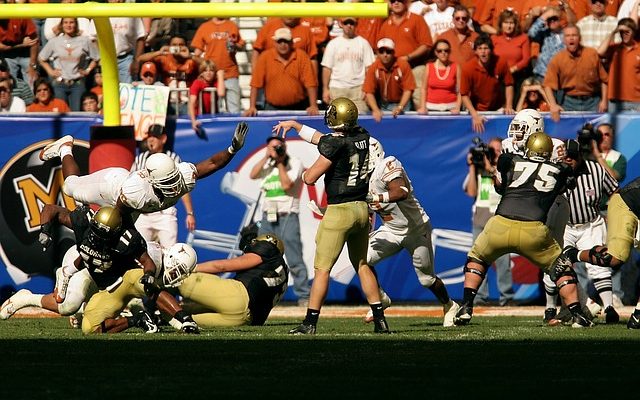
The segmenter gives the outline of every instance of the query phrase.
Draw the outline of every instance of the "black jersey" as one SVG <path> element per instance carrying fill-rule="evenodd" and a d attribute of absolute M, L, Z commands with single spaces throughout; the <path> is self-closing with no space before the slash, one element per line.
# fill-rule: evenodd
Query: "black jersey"
<path fill-rule="evenodd" d="M 502 184 L 496 188 L 502 197 L 495 214 L 500 215 L 510 219 L 522 221 L 545 221 L 549 210 L 557 196 L 567 190 L 568 181 L 572 175 L 572 171 L 570 167 L 564 164 L 557 164 L 550 162 L 537 162 L 519 155 L 503 153 L 499 158 L 497 167 L 502 176 Z"/>
<path fill-rule="evenodd" d="M 621 189 L 619 193 L 623 200 L 634 214 L 640 218 L 640 177 L 635 179 L 626 185 Z"/>
<path fill-rule="evenodd" d="M 80 268 L 87 268 L 89 272 L 99 289 L 104 289 L 112 284 L 128 270 L 141 267 L 136 261 L 146 250 L 146 242 L 136 229 L 125 229 L 116 242 L 103 246 L 97 245 L 89 240 L 90 222 L 94 212 L 86 206 L 79 206 L 70 215 L 73 231 L 75 235 L 76 245 L 81 258 Z"/>
<path fill-rule="evenodd" d="M 322 136 L 318 144 L 318 150 L 323 156 L 332 161 L 332 165 L 325 174 L 325 186 L 328 204 L 336 204 L 354 201 L 364 201 L 368 190 L 368 168 L 369 146 L 369 133 L 364 129 L 359 127 L 347 135 L 339 134 L 331 134 Z"/>
<path fill-rule="evenodd" d="M 237 272 L 235 279 L 241 282 L 246 287 L 249 297 L 249 306 L 252 316 L 252 325 L 263 325 L 267 318 L 271 310 L 279 301 L 284 294 L 287 288 L 288 276 L 288 268 L 284 260 L 277 247 L 270 243 L 263 241 L 257 241 L 246 248 L 245 253 L 252 253 L 256 254 L 262 258 L 262 263 L 256 267 L 250 269 Z"/>

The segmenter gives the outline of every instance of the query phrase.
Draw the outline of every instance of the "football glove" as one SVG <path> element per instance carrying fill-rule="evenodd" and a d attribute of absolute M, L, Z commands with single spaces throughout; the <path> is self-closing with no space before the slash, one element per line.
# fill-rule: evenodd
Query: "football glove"
<path fill-rule="evenodd" d="M 241 122 L 237 124 L 231 144 L 228 149 L 229 154 L 234 154 L 240 150 L 243 146 L 245 141 L 246 134 L 248 133 L 248 126 L 245 122 Z"/>
<path fill-rule="evenodd" d="M 145 294 L 150 297 L 154 296 L 160 292 L 160 289 L 158 285 L 154 276 L 150 273 L 146 273 L 141 277 L 140 282 L 144 288 Z"/>
<path fill-rule="evenodd" d="M 43 251 L 46 251 L 49 246 L 50 246 L 52 242 L 51 227 L 51 223 L 46 223 L 42 225 L 41 224 L 41 229 L 38 238 L 38 240 L 43 247 Z"/>
<path fill-rule="evenodd" d="M 378 202 L 378 196 L 376 195 L 374 201 L 374 194 L 370 192 L 368 193 L 367 194 L 365 200 L 368 204 L 371 204 L 375 202 Z"/>

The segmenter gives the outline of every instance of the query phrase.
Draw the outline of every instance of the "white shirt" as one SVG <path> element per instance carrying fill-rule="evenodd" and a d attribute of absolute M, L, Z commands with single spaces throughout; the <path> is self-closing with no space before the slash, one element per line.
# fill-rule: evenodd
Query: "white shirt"
<path fill-rule="evenodd" d="M 9 107 L 1 107 L 0 105 L 0 112 L 6 112 L 15 113 L 26 112 L 26 106 L 25 102 L 21 98 L 14 96 L 13 96 L 9 105 Z"/>
<path fill-rule="evenodd" d="M 617 16 L 617 20 L 630 17 L 633 6 L 637 0 L 624 0 L 619 9 L 618 12 Z M 638 11 L 638 15 L 640 15 L 640 8 Z"/>
<path fill-rule="evenodd" d="M 119 57 L 135 51 L 137 40 L 146 37 L 146 33 L 141 18 L 112 17 L 110 21 L 114 35 L 116 53 Z M 97 35 L 95 26 L 92 22 L 90 29 L 90 33 L 93 38 L 97 40 Z"/>
<path fill-rule="evenodd" d="M 359 36 L 350 39 L 341 36 L 333 39 L 327 45 L 322 60 L 322 66 L 331 69 L 331 76 L 329 86 L 336 88 L 350 88 L 362 85 L 364 81 L 366 68 L 370 66 L 375 60 L 375 56 L 371 47 L 367 40 Z"/>
<path fill-rule="evenodd" d="M 287 171 L 287 175 L 294 184 L 292 188 L 288 191 L 284 190 L 280 181 L 278 168 L 269 162 L 267 162 L 257 177 L 263 179 L 260 185 L 264 195 L 262 199 L 262 210 L 265 212 L 271 211 L 279 213 L 299 213 L 300 209 L 300 200 L 297 194 L 301 193 L 302 185 L 302 181 L 301 177 L 304 170 L 303 164 L 300 159 L 290 156 L 286 167 Z"/>
<path fill-rule="evenodd" d="M 422 16 L 429 27 L 432 38 L 434 39 L 443 32 L 454 27 L 453 20 L 454 7 L 448 7 L 444 10 L 440 11 L 435 3 L 427 5 L 421 1 L 414 1 L 409 8 L 409 12 Z"/>
<path fill-rule="evenodd" d="M 380 215 L 384 225 L 391 231 L 399 235 L 405 235 L 413 231 L 422 227 L 430 219 L 416 198 L 410 181 L 406 173 L 399 160 L 392 156 L 388 156 L 383 160 L 378 162 L 370 178 L 369 189 L 372 194 L 379 194 L 388 191 L 388 183 L 395 179 L 401 177 L 406 181 L 409 192 L 407 198 L 398 202 L 371 204 L 371 209 Z"/>

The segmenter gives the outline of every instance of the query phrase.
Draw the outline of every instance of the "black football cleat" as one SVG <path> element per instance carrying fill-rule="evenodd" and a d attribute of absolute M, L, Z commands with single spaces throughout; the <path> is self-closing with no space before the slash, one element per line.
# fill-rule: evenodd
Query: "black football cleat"
<path fill-rule="evenodd" d="M 556 318 L 557 314 L 557 310 L 554 306 L 549 308 L 544 309 L 544 315 L 543 322 L 545 325 L 554 326 L 559 325 L 562 321 Z"/>
<path fill-rule="evenodd" d="M 374 333 L 387 334 L 391 333 L 388 326 L 386 319 L 383 317 L 381 318 L 376 318 L 373 320 L 374 324 Z"/>
<path fill-rule="evenodd" d="M 467 303 L 463 303 L 460 307 L 454 318 L 454 324 L 457 326 L 461 326 L 468 325 L 472 319 L 473 311 L 473 307 Z"/>
<path fill-rule="evenodd" d="M 293 329 L 289 331 L 289 334 L 296 335 L 314 335 L 316 332 L 316 325 L 310 324 L 301 323 L 300 325 Z"/>
<path fill-rule="evenodd" d="M 629 318 L 628 322 L 627 323 L 627 328 L 630 329 L 640 329 L 640 310 L 636 309 L 634 311 Z"/>
<path fill-rule="evenodd" d="M 616 324 L 618 323 L 620 319 L 619 315 L 612 305 L 606 307 L 604 311 L 605 319 L 605 323 L 608 324 Z"/>
<path fill-rule="evenodd" d="M 158 325 L 154 321 L 152 316 L 147 312 L 143 308 L 143 310 L 138 311 L 136 315 L 134 316 L 134 320 L 135 326 L 140 328 L 146 333 L 157 333 L 159 330 Z"/>
<path fill-rule="evenodd" d="M 581 312 L 573 315 L 573 321 L 571 326 L 574 328 L 587 328 L 591 327 L 595 324 L 590 320 Z"/>

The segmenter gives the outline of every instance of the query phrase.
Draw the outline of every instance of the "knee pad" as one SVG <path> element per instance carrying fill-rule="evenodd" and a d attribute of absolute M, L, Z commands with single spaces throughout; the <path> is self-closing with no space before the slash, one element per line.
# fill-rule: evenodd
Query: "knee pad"
<path fill-rule="evenodd" d="M 562 276 L 565 276 L 566 274 L 570 274 L 570 276 L 576 276 L 575 272 L 573 269 L 573 264 L 569 258 L 569 257 L 564 254 L 560 254 L 556 259 L 552 265 L 549 273 L 548 273 L 552 281 L 557 283 L 558 279 Z"/>
<path fill-rule="evenodd" d="M 557 283 L 558 290 L 559 290 L 563 287 L 570 284 L 578 284 L 578 280 L 575 278 L 571 278 L 559 283 Z"/>
<path fill-rule="evenodd" d="M 467 273 L 472 273 L 477 275 L 484 279 L 486 274 L 486 270 L 488 269 L 488 266 L 486 262 L 470 257 L 468 257 L 466 263 L 464 267 L 464 272 Z M 471 262 L 476 263 L 481 265 L 484 267 L 484 271 L 481 271 L 477 269 L 473 268 L 469 268 L 468 265 Z"/>

